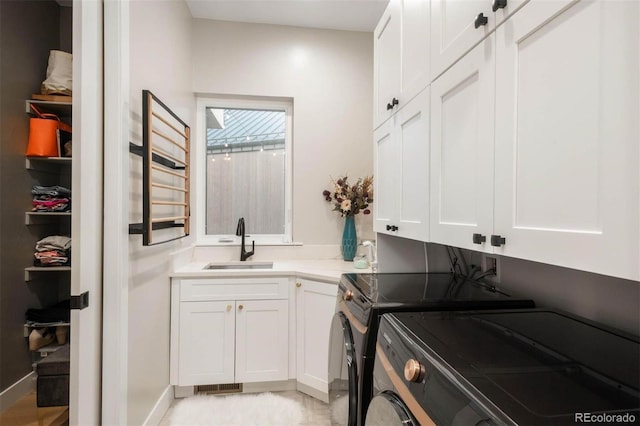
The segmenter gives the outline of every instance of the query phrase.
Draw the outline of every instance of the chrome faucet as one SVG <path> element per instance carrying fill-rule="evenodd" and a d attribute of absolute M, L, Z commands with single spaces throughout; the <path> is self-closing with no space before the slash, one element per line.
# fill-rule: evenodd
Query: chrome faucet
<path fill-rule="evenodd" d="M 252 241 L 252 250 L 248 252 L 245 249 L 245 224 L 244 219 L 245 218 L 241 217 L 238 222 L 236 233 L 236 236 L 241 236 L 241 245 L 240 260 L 245 261 L 254 254 L 255 248 L 255 241 Z"/>

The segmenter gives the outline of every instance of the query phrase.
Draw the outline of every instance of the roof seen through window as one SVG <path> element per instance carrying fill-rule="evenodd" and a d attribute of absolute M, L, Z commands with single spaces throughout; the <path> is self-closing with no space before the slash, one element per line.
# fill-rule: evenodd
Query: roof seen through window
<path fill-rule="evenodd" d="M 207 153 L 211 154 L 244 151 L 283 149 L 285 140 L 285 112 L 274 110 L 230 109 L 223 109 L 209 108 L 208 113 L 218 119 L 208 120 L 207 137 Z M 214 128 L 209 126 L 219 127 Z"/>

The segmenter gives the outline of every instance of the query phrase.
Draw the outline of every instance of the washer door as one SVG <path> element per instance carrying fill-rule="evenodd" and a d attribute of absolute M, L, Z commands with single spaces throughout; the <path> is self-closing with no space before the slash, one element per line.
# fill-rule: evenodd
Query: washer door
<path fill-rule="evenodd" d="M 408 408 L 400 398 L 395 394 L 389 391 L 385 391 L 378 394 L 372 399 L 366 414 L 365 426 L 420 426 L 411 414 Z"/>
<path fill-rule="evenodd" d="M 336 312 L 332 321 L 330 336 L 328 377 L 329 383 L 328 387 L 331 422 L 331 426 L 355 426 L 357 418 L 357 390 L 358 382 L 356 356 L 352 331 L 348 320 L 342 312 Z"/>

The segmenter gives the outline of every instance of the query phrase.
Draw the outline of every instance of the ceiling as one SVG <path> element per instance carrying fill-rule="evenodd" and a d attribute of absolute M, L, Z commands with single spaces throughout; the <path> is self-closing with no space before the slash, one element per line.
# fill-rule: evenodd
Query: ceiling
<path fill-rule="evenodd" d="M 258 23 L 328 29 L 371 32 L 373 31 L 389 0 L 186 0 L 193 17 L 198 18 L 251 23 Z"/>

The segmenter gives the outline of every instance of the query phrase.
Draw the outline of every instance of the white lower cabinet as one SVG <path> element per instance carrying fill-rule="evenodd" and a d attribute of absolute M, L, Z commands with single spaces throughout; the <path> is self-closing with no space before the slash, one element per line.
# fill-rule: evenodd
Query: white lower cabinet
<path fill-rule="evenodd" d="M 257 300 L 255 301 L 236 301 L 236 331 L 235 340 L 236 346 L 235 369 L 235 380 L 242 383 L 288 380 L 288 351 L 289 347 L 288 334 L 289 319 L 288 314 L 288 300 Z"/>
<path fill-rule="evenodd" d="M 294 281 L 286 277 L 213 279 L 209 278 L 173 279 L 171 293 L 171 341 L 170 384 L 178 386 L 189 386 L 232 383 L 279 382 L 296 377 L 299 390 L 321 399 L 326 399 L 328 390 L 328 352 L 330 327 L 335 308 L 338 286 L 334 283 L 295 279 L 295 298 L 292 286 Z M 296 312 L 290 319 L 289 310 Z"/>
<path fill-rule="evenodd" d="M 289 329 L 288 278 L 258 278 L 254 279 L 172 279 L 171 340 L 171 385 L 185 386 L 228 383 L 243 383 L 288 380 Z M 219 300 L 234 295 L 233 299 Z"/>
<path fill-rule="evenodd" d="M 297 382 L 303 385 L 299 390 L 308 392 L 305 386 L 326 395 L 328 391 L 328 364 L 329 336 L 331 323 L 335 308 L 338 286 L 333 283 L 327 283 L 298 279 L 296 285 L 297 369 Z M 312 396 L 320 397 L 316 394 Z"/>
<path fill-rule="evenodd" d="M 217 302 L 188 302 L 180 303 L 179 324 L 179 349 L 178 380 L 177 385 L 198 385 L 222 383 L 230 383 L 234 381 L 235 349 L 235 325 L 236 319 L 235 302 L 215 301 Z"/>

